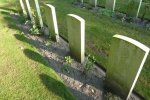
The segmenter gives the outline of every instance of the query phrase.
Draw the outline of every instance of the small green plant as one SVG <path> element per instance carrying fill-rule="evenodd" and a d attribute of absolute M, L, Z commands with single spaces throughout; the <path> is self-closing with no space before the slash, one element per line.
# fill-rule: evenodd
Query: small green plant
<path fill-rule="evenodd" d="M 45 45 L 48 46 L 50 46 L 52 42 L 50 40 L 46 40 L 48 41 L 45 41 Z"/>
<path fill-rule="evenodd" d="M 71 65 L 73 61 L 73 60 L 70 56 L 66 56 L 65 59 L 65 64 L 63 68 L 63 72 L 64 71 L 68 73 L 70 73 L 70 69 L 69 71 Z"/>
<path fill-rule="evenodd" d="M 31 24 L 32 22 L 32 28 L 30 30 L 31 34 L 40 34 L 39 30 L 36 24 L 36 17 L 34 13 L 33 14 L 33 18 Z"/>
<path fill-rule="evenodd" d="M 31 34 L 40 34 L 39 30 L 34 23 L 32 27 L 30 30 Z"/>
<path fill-rule="evenodd" d="M 96 60 L 94 56 L 91 56 L 90 53 L 87 57 L 86 62 L 85 60 L 84 71 L 82 71 L 86 74 L 88 74 L 93 70 L 94 64 Z"/>
<path fill-rule="evenodd" d="M 150 24 L 147 24 L 146 26 L 146 30 L 150 30 Z"/>
<path fill-rule="evenodd" d="M 105 100 L 120 100 L 119 97 L 118 98 L 115 94 L 114 96 L 111 92 L 109 92 L 105 94 Z"/>

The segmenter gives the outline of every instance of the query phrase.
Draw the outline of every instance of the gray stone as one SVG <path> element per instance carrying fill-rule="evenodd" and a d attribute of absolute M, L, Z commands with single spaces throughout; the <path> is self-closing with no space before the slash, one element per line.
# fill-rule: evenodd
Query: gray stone
<path fill-rule="evenodd" d="M 106 9 L 113 11 L 115 10 L 115 8 L 116 0 L 106 0 L 106 7 L 105 5 Z"/>
<path fill-rule="evenodd" d="M 108 64 L 107 68 L 106 77 L 106 82 L 107 86 L 116 92 L 119 92 L 124 98 L 129 99 L 129 98 L 136 83 L 141 71 L 149 53 L 150 49 L 144 45 L 137 41 L 132 39 L 125 36 L 119 35 L 114 35 L 109 56 Z"/>
<path fill-rule="evenodd" d="M 50 35 L 53 40 L 57 42 L 59 42 L 59 34 L 58 30 L 57 19 L 56 14 L 55 7 L 49 4 L 45 4 L 44 8 L 45 12 L 45 16 L 49 30 L 51 34 Z"/>
<path fill-rule="evenodd" d="M 76 59 L 82 63 L 84 62 L 85 56 L 85 20 L 78 16 L 73 14 L 68 14 L 67 17 L 68 35 L 68 37 L 69 45 L 71 53 Z"/>

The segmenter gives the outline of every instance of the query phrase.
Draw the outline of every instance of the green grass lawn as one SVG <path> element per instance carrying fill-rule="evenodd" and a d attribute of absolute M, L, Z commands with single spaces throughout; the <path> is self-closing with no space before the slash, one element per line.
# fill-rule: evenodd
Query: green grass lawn
<path fill-rule="evenodd" d="M 112 19 L 112 18 L 96 14 L 96 13 L 91 12 L 86 9 L 80 8 L 73 5 L 72 4 L 72 0 L 43 0 L 46 4 L 46 2 L 51 4 L 55 6 L 57 15 L 59 30 L 60 34 L 66 38 L 67 38 L 67 30 L 66 19 L 66 15 L 70 13 L 76 14 L 80 16 L 85 19 L 86 23 L 86 52 L 89 53 L 93 54 L 96 58 L 99 64 L 100 63 L 103 67 L 107 68 L 107 61 L 109 53 L 109 48 L 110 50 L 112 36 L 116 34 L 122 34 L 130 37 L 137 40 L 146 45 L 149 47 L 150 47 L 150 31 L 146 31 L 146 30 L 139 27 L 134 26 L 128 23 L 123 23 L 117 20 Z M 150 99 L 150 76 L 150 71 L 149 73 L 150 67 L 150 55 L 143 69 L 137 84 L 136 85 L 135 90 L 147 99 Z"/>
<path fill-rule="evenodd" d="M 21 99 L 30 100 L 74 100 L 74 98 L 67 89 L 63 82 L 62 81 L 53 69 L 48 64 L 44 59 L 39 53 L 36 48 L 32 46 L 30 42 L 25 36 L 21 34 L 22 32 L 15 28 L 17 24 L 23 22 L 22 17 L 19 17 L 18 22 L 14 21 L 10 15 L 10 11 L 6 11 L 1 8 L 0 11 L 0 100 L 17 100 L 15 99 L 23 100 Z"/>
<path fill-rule="evenodd" d="M 80 16 L 85 19 L 86 23 L 86 52 L 89 53 L 93 54 L 96 58 L 99 64 L 100 64 L 104 67 L 107 68 L 107 61 L 109 53 L 109 48 L 110 50 L 112 36 L 115 34 L 122 34 L 130 37 L 133 38 L 150 47 L 150 31 L 146 31 L 146 30 L 139 27 L 137 27 L 127 23 L 123 23 L 117 20 L 113 20 L 112 18 L 96 14 L 96 13 L 91 12 L 86 9 L 80 8 L 73 5 L 72 6 L 72 1 L 74 0 L 43 0 L 46 4 L 46 2 L 50 3 L 56 7 L 57 19 L 58 19 L 59 33 L 66 38 L 67 38 L 67 30 L 66 19 L 66 15 L 70 13 L 76 14 Z M 137 84 L 136 85 L 135 90 L 142 95 L 146 99 L 150 99 L 150 75 L 150 71 L 149 73 L 150 67 L 150 55 L 143 69 Z"/>

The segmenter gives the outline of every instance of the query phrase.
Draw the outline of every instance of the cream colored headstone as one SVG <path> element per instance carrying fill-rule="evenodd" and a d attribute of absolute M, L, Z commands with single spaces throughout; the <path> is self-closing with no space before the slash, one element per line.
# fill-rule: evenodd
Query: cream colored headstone
<path fill-rule="evenodd" d="M 24 15 L 27 15 L 23 1 L 24 0 L 19 0 L 21 9 Z"/>
<path fill-rule="evenodd" d="M 139 4 L 136 16 L 137 19 L 141 8 L 142 2 L 142 0 L 139 0 Z"/>
<path fill-rule="evenodd" d="M 43 28 L 44 24 L 43 26 L 43 22 L 40 9 L 39 2 L 38 0 L 34 0 L 35 5 L 36 9 L 36 11 L 38 18 L 39 23 L 41 28 Z"/>
<path fill-rule="evenodd" d="M 28 13 L 31 20 L 32 22 L 33 20 L 33 18 L 31 9 L 30 5 L 29 0 L 25 0 L 27 8 Z"/>
<path fill-rule="evenodd" d="M 125 36 L 119 35 L 114 35 L 109 56 L 108 65 L 106 75 L 106 82 L 107 86 L 113 90 L 118 91 L 124 98 L 128 99 L 130 96 L 136 83 L 141 71 L 149 53 L 150 49 L 144 45 L 137 41 Z"/>
<path fill-rule="evenodd" d="M 67 17 L 68 34 L 68 37 L 70 49 L 71 53 L 76 59 L 82 63 L 84 62 L 85 56 L 85 20 L 82 18 L 76 15 L 72 14 L 68 14 Z"/>
<path fill-rule="evenodd" d="M 26 0 L 22 0 L 22 1 L 24 5 L 25 11 L 27 15 L 28 18 L 30 18 L 29 13 L 27 7 Z"/>
<path fill-rule="evenodd" d="M 97 0 L 89 0 L 89 2 L 90 4 L 95 6 L 96 8 L 97 6 Z"/>
<path fill-rule="evenodd" d="M 115 9 L 116 0 L 106 0 L 106 7 L 105 5 L 106 9 L 114 11 Z"/>
<path fill-rule="evenodd" d="M 50 35 L 53 40 L 57 42 L 59 42 L 59 34 L 58 30 L 57 19 L 56 14 L 55 7 L 49 4 L 45 4 L 44 8 L 45 12 L 45 15 L 49 30 L 51 34 Z"/>

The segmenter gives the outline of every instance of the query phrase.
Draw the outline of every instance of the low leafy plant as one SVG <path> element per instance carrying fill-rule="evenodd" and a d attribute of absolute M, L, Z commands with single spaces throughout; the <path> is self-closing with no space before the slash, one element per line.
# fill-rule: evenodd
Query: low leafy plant
<path fill-rule="evenodd" d="M 40 34 L 39 29 L 35 26 L 37 25 L 33 25 L 33 26 L 30 30 L 31 34 Z"/>
<path fill-rule="evenodd" d="M 115 94 L 114 96 L 111 92 L 109 92 L 105 94 L 104 99 L 107 100 L 120 100 L 119 97 L 118 98 Z"/>
<path fill-rule="evenodd" d="M 150 24 L 147 24 L 146 26 L 146 30 L 150 30 Z"/>
<path fill-rule="evenodd" d="M 36 24 L 36 17 L 34 13 L 33 14 L 33 19 L 31 23 L 32 23 L 32 28 L 30 30 L 31 34 L 40 34 L 40 32 Z"/>
<path fill-rule="evenodd" d="M 73 61 L 73 60 L 70 56 L 66 56 L 65 59 L 65 64 L 63 68 L 63 72 L 64 71 L 68 73 L 70 73 L 70 67 Z"/>
<path fill-rule="evenodd" d="M 93 70 L 95 61 L 96 61 L 95 57 L 90 55 L 90 53 L 87 57 L 86 62 L 85 60 L 84 71 L 82 71 L 86 74 L 88 74 Z"/>

